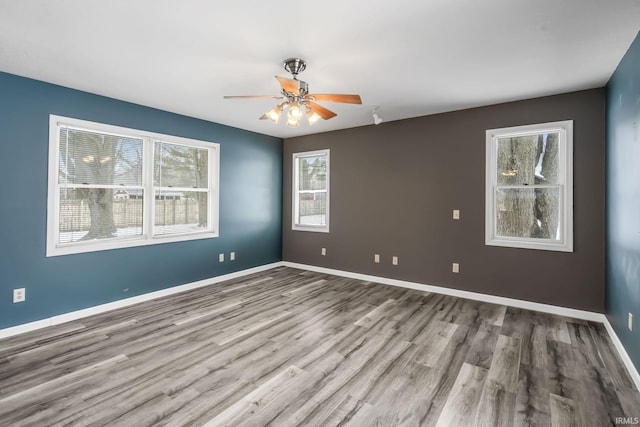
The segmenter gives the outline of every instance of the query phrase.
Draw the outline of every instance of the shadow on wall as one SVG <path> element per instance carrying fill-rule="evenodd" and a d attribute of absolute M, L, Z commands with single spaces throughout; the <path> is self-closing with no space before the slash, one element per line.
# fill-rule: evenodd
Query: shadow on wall
<path fill-rule="evenodd" d="M 636 284 L 636 288 L 640 282 L 640 254 L 636 251 L 617 248 L 616 252 L 619 254 L 621 253 L 624 255 L 614 260 L 614 265 L 618 270 L 623 272 L 624 276 L 624 282 L 629 291 L 630 295 L 634 295 L 632 284 Z M 638 304 L 638 301 L 634 302 Z"/>
<path fill-rule="evenodd" d="M 628 330 L 628 313 L 634 314 L 634 318 L 638 315 L 637 311 L 640 306 L 640 249 L 631 246 L 611 245 L 608 249 L 608 258 L 606 298 L 607 316 L 617 334 L 624 345 L 627 352 L 637 367 L 640 359 L 640 342 L 635 338 L 636 328 L 640 326 L 634 320 L 633 331 Z M 615 283 L 615 287 L 610 284 Z"/>
<path fill-rule="evenodd" d="M 610 249 L 611 272 L 617 272 L 617 281 L 622 287 L 626 289 L 626 295 L 630 296 L 633 300 L 628 302 L 632 307 L 640 307 L 640 294 L 638 291 L 640 287 L 640 252 L 637 248 L 632 248 L 616 245 Z"/>

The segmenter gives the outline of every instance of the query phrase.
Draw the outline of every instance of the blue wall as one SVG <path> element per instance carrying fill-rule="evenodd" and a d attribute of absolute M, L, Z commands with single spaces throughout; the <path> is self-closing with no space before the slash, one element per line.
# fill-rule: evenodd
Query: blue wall
<path fill-rule="evenodd" d="M 68 312 L 281 260 L 282 143 L 280 139 L 49 84 L 0 72 L 0 329 Z M 46 235 L 48 133 L 49 114 L 53 114 L 219 143 L 220 147 L 220 233 L 219 238 L 52 257 L 45 257 Z M 26 287 L 26 302 L 12 304 L 12 289 Z M 237 261 L 218 263 L 218 253 L 236 251 Z"/>
<path fill-rule="evenodd" d="M 607 184 L 606 207 L 607 220 L 606 231 L 606 313 L 612 325 L 634 363 L 640 370 L 640 34 L 635 40 L 612 76 L 607 87 Z M 627 327 L 628 312 L 634 314 L 634 331 L 630 332 Z"/>

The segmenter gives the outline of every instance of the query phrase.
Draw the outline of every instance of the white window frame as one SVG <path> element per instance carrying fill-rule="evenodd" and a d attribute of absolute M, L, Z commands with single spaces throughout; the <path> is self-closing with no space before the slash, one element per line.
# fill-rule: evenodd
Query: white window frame
<path fill-rule="evenodd" d="M 319 150 L 304 152 L 293 153 L 292 197 L 292 230 L 301 231 L 322 232 L 329 233 L 330 215 L 330 149 Z M 326 204 L 325 225 L 320 225 L 298 224 L 296 221 L 298 217 L 299 207 L 299 188 L 298 159 L 306 157 L 315 157 L 318 156 L 326 156 L 327 173 L 326 178 Z"/>
<path fill-rule="evenodd" d="M 115 249 L 219 237 L 219 158 L 220 146 L 216 143 L 144 131 L 55 115 L 50 115 L 49 126 L 49 134 L 47 240 L 46 257 Z M 143 140 L 143 154 L 142 187 L 145 196 L 143 200 L 143 228 L 142 235 L 109 239 L 59 244 L 59 220 L 60 198 L 58 179 L 59 166 L 60 128 L 65 126 L 85 130 L 126 136 Z M 209 170 L 208 227 L 206 231 L 176 234 L 152 235 L 155 222 L 155 189 L 153 171 L 154 156 L 154 141 L 159 141 L 180 145 L 207 149 Z"/>
<path fill-rule="evenodd" d="M 486 192 L 485 245 L 530 249 L 573 252 L 573 120 L 486 130 Z M 558 132 L 559 136 L 558 147 L 559 170 L 558 183 L 552 187 L 559 187 L 559 218 L 560 236 L 559 240 L 550 239 L 510 237 L 496 235 L 496 193 L 498 189 L 497 180 L 497 157 L 498 139 L 545 133 Z M 525 188 L 544 188 L 550 186 L 544 185 L 530 185 Z M 509 188 L 519 188 L 510 185 Z"/>

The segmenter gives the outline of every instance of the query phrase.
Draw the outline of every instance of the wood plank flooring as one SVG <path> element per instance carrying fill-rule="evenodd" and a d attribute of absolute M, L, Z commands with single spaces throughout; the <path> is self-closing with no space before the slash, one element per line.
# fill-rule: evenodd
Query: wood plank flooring
<path fill-rule="evenodd" d="M 524 426 L 614 426 L 618 417 L 640 417 L 640 393 L 633 385 L 602 324 L 283 267 L 10 338 L 0 340 L 0 426 Z"/>

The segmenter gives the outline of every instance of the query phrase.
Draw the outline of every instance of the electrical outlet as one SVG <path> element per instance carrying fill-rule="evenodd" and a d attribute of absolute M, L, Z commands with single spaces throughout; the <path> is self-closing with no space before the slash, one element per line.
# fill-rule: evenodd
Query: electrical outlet
<path fill-rule="evenodd" d="M 452 272 L 455 273 L 459 273 L 459 263 L 453 263 L 452 266 Z"/>
<path fill-rule="evenodd" d="M 219 253 L 219 261 L 220 263 L 224 262 L 225 257 L 224 254 L 225 253 L 221 253 L 220 255 Z"/>
<path fill-rule="evenodd" d="M 234 261 L 235 259 L 235 252 L 230 252 L 229 259 L 230 261 Z"/>
<path fill-rule="evenodd" d="M 392 259 L 392 265 L 398 265 L 398 258 L 397 256 L 393 256 Z"/>
<path fill-rule="evenodd" d="M 632 313 L 629 313 L 628 316 L 628 328 L 631 332 L 633 329 L 633 317 Z"/>
<path fill-rule="evenodd" d="M 25 288 L 19 288 L 13 290 L 13 303 L 24 302 L 26 297 Z"/>
<path fill-rule="evenodd" d="M 380 263 L 380 255 L 378 254 L 374 254 L 374 263 Z"/>
<path fill-rule="evenodd" d="M 321 254 L 322 256 L 326 256 L 326 248 L 321 248 Z"/>
<path fill-rule="evenodd" d="M 460 219 L 460 210 L 455 209 L 454 211 L 453 209 L 453 219 L 458 220 Z"/>

